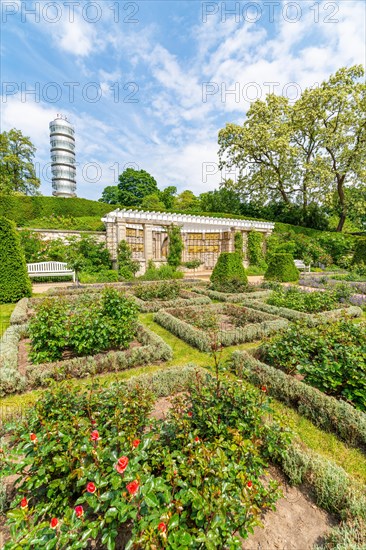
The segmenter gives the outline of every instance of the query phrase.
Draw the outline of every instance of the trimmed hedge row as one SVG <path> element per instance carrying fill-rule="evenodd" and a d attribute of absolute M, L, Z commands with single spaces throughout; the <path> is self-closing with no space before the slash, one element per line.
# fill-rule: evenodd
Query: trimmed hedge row
<path fill-rule="evenodd" d="M 181 292 L 182 297 L 174 300 L 165 300 L 167 301 L 159 300 L 145 301 L 132 294 L 127 294 L 132 297 L 138 306 L 139 310 L 146 313 L 151 312 L 156 312 L 164 308 L 171 308 L 188 306 L 193 305 L 198 305 L 211 304 L 211 300 L 207 296 L 195 297 L 195 293 L 186 292 L 187 297 L 184 298 L 185 291 Z M 188 297 L 189 294 L 192 297 Z"/>
<path fill-rule="evenodd" d="M 246 379 L 255 385 L 266 386 L 270 395 L 292 407 L 308 419 L 315 425 L 327 431 L 333 432 L 347 443 L 360 447 L 366 452 L 366 414 L 359 411 L 347 403 L 326 395 L 319 390 L 308 385 L 287 374 L 256 359 L 245 351 L 234 351 L 231 357 L 231 367 L 235 374 Z"/>
<path fill-rule="evenodd" d="M 207 296 L 214 300 L 218 300 L 224 302 L 229 302 L 234 303 L 241 302 L 246 299 L 263 299 L 269 297 L 271 291 L 269 290 L 241 293 L 236 294 L 226 293 L 216 291 L 208 289 L 202 289 L 198 288 L 193 290 L 195 293 L 202 294 Z"/>
<path fill-rule="evenodd" d="M 38 387 L 46 387 L 51 379 L 59 381 L 72 377 L 79 378 L 109 372 L 116 372 L 158 361 L 167 361 L 173 358 L 172 349 L 162 338 L 142 325 L 138 326 L 137 340 L 141 343 L 141 347 L 136 347 L 123 351 L 113 351 L 91 357 L 77 357 L 69 360 L 28 366 L 24 377 L 19 373 L 17 365 L 19 340 L 26 335 L 26 325 L 12 325 L 3 335 L 4 344 L 0 345 L 0 396 L 26 389 L 34 389 Z"/>
<path fill-rule="evenodd" d="M 30 279 L 27 270 L 26 262 L 23 249 L 20 242 L 20 238 L 15 226 L 14 222 L 4 217 L 0 216 L 0 304 L 13 303 L 22 298 L 32 294 L 32 288 Z"/>
<path fill-rule="evenodd" d="M 281 317 L 285 318 L 292 321 L 302 320 L 306 320 L 308 326 L 315 326 L 321 323 L 325 323 L 332 322 L 340 318 L 344 315 L 355 318 L 362 316 L 362 309 L 357 306 L 352 306 L 314 314 L 310 314 L 282 307 L 273 306 L 258 300 L 251 300 L 247 298 L 241 302 L 247 307 Z"/>
<path fill-rule="evenodd" d="M 225 331 L 218 331 L 220 343 L 224 346 L 229 346 L 237 344 L 259 340 L 280 330 L 288 325 L 288 321 L 284 319 L 279 319 L 272 315 L 264 314 L 254 310 L 250 310 L 257 319 L 250 322 L 247 326 Z M 208 352 L 212 350 L 212 340 L 206 331 L 198 329 L 187 322 L 174 316 L 174 310 L 161 310 L 154 314 L 154 320 L 163 327 L 189 344 L 197 348 L 201 351 Z M 220 313 L 225 306 L 221 305 L 211 306 L 215 312 Z M 193 307 L 183 308 L 189 317 L 189 312 Z"/>
<path fill-rule="evenodd" d="M 288 449 L 284 456 L 280 458 L 280 464 L 282 469 L 289 479 L 292 484 L 297 485 L 306 484 L 314 495 L 317 505 L 326 510 L 337 515 L 342 519 L 366 519 L 366 498 L 364 487 L 345 472 L 344 469 L 309 449 L 297 443 L 293 442 Z"/>
<path fill-rule="evenodd" d="M 134 279 L 136 280 L 116 283 L 99 283 L 93 284 L 83 287 L 74 287 L 72 286 L 65 288 L 48 289 L 47 296 L 61 296 L 82 294 L 86 292 L 101 292 L 106 286 L 122 290 L 131 290 L 134 286 L 141 285 L 149 285 L 154 284 L 157 282 L 150 281 L 146 281 L 139 279 Z M 187 288 L 196 288 L 207 285 L 207 283 L 193 279 L 186 279 L 182 280 L 174 280 L 170 281 L 175 284 L 179 284 Z"/>
<path fill-rule="evenodd" d="M 37 218 L 48 218 L 52 216 L 75 217 L 73 218 L 82 217 L 98 216 L 102 217 L 107 213 L 116 209 L 116 205 L 112 205 L 100 202 L 79 198 L 69 198 L 38 196 L 26 196 L 0 195 L 0 216 L 5 216 L 9 219 L 13 220 L 18 226 L 25 226 L 29 222 Z"/>
<path fill-rule="evenodd" d="M 15 325 L 15 324 L 8 327 L 4 333 L 0 341 L 0 397 L 2 397 L 9 393 L 12 393 L 16 391 L 23 391 L 26 387 L 26 381 L 24 376 L 20 375 L 18 368 L 18 348 L 19 340 L 26 335 L 27 329 L 27 325 Z"/>
<path fill-rule="evenodd" d="M 10 317 L 10 323 L 11 325 L 16 324 L 24 324 L 27 322 L 28 318 L 28 312 L 29 298 L 22 298 L 22 299 L 18 301 Z"/>

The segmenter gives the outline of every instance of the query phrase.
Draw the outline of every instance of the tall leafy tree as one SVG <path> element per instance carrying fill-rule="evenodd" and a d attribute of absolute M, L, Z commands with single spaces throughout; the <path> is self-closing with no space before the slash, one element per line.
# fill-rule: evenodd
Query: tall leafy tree
<path fill-rule="evenodd" d="M 36 150 L 29 137 L 24 136 L 20 130 L 12 129 L 8 132 L 5 131 L 0 134 L 0 192 L 4 194 L 9 194 L 18 193 L 30 195 L 35 195 L 40 185 L 40 181 L 36 174 L 33 161 Z"/>
<path fill-rule="evenodd" d="M 136 207 L 141 206 L 144 197 L 148 195 L 159 194 L 156 179 L 147 172 L 143 170 L 136 170 L 132 168 L 127 168 L 119 177 L 118 190 L 119 188 L 119 201 L 123 206 Z"/>
<path fill-rule="evenodd" d="M 99 200 L 99 202 L 103 202 L 109 204 L 119 204 L 119 196 L 120 192 L 118 186 L 106 186 L 102 193 L 102 197 Z"/>
<path fill-rule="evenodd" d="M 199 208 L 199 201 L 192 191 L 186 190 L 181 193 L 175 198 L 173 208 L 182 211 L 186 210 L 194 210 Z"/>
<path fill-rule="evenodd" d="M 225 213 L 240 214 L 241 210 L 241 206 L 240 195 L 232 189 L 228 189 L 223 187 L 223 188 L 218 189 L 204 193 L 199 196 L 200 206 L 200 210 L 207 212 L 218 212 Z"/>
<path fill-rule="evenodd" d="M 177 188 L 174 186 L 169 186 L 165 188 L 158 194 L 160 195 L 160 199 L 164 204 L 166 209 L 172 209 L 174 205 L 174 200 L 176 196 L 177 192 Z"/>

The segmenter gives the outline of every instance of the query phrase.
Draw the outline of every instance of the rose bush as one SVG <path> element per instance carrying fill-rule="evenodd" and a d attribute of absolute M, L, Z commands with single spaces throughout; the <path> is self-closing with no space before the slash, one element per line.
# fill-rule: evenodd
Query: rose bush
<path fill-rule="evenodd" d="M 14 435 L 13 446 L 22 457 L 15 462 L 14 470 L 19 476 L 17 495 L 9 513 L 12 541 L 5 545 L 6 549 L 17 548 L 74 549 L 89 548 L 92 540 L 100 548 L 182 548 L 242 548 L 239 536 L 246 537 L 260 521 L 261 510 L 273 507 L 280 493 L 274 481 L 262 483 L 268 459 L 280 457 L 285 451 L 289 436 L 276 419 L 270 424 L 264 422 L 273 412 L 264 392 L 248 386 L 243 389 L 233 382 L 220 383 L 208 376 L 204 381 L 198 375 L 189 392 L 177 397 L 166 420 L 152 420 L 153 395 L 137 386 L 131 389 L 121 382 L 106 389 L 98 386 L 83 389 L 64 384 L 44 393 Z M 30 440 L 29 433 L 36 434 L 36 440 Z M 98 431 L 98 438 L 90 437 Z"/>

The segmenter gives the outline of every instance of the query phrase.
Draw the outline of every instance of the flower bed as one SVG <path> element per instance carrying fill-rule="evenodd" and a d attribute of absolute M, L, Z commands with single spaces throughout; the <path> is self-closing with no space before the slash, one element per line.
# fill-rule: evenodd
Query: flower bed
<path fill-rule="evenodd" d="M 155 312 L 162 308 L 181 307 L 187 305 L 201 305 L 211 303 L 210 299 L 206 296 L 200 296 L 198 297 L 196 293 L 183 289 L 182 286 L 176 283 L 166 282 L 147 285 L 139 285 L 130 290 L 140 311 L 145 312 Z"/>
<path fill-rule="evenodd" d="M 160 361 L 166 361 L 171 360 L 173 355 L 171 347 L 159 336 L 142 325 L 138 323 L 136 335 L 136 340 L 141 345 L 122 351 L 112 351 L 94 356 L 78 357 L 56 362 L 26 366 L 25 374 L 21 374 L 18 370 L 18 348 L 20 339 L 27 334 L 26 326 L 9 327 L 2 340 L 6 341 L 6 346 L 0 342 L 0 397 L 14 392 L 48 386 L 52 380 L 60 381 L 71 377 L 82 378 L 108 372 L 116 372 Z"/>
<path fill-rule="evenodd" d="M 242 301 L 245 306 L 274 315 L 285 318 L 291 321 L 295 321 L 302 320 L 306 322 L 308 326 L 315 326 L 321 323 L 331 323 L 336 321 L 345 316 L 352 318 L 362 317 L 362 309 L 357 306 L 351 306 L 337 309 L 316 314 L 310 314 L 283 307 L 274 306 L 258 300 L 250 300 L 248 298 Z"/>
<path fill-rule="evenodd" d="M 366 453 L 366 414 L 357 410 L 351 405 L 345 402 L 326 395 L 318 389 L 312 387 L 276 368 L 261 362 L 245 351 L 234 351 L 231 358 L 231 368 L 238 377 L 246 379 L 257 386 L 265 386 L 270 395 L 293 407 L 317 426 L 321 428 L 335 433 L 348 444 L 359 446 Z"/>
<path fill-rule="evenodd" d="M 333 310 L 339 308 L 340 300 L 343 296 L 335 289 L 334 291 L 316 292 L 300 290 L 298 287 L 289 287 L 285 288 L 281 287 L 281 288 L 271 293 L 266 302 L 277 307 L 283 307 L 306 313 L 318 313 Z"/>
<path fill-rule="evenodd" d="M 224 302 L 228 302 L 232 303 L 241 302 L 245 299 L 264 299 L 271 295 L 271 291 L 267 290 L 262 290 L 257 287 L 253 287 L 253 289 L 248 288 L 248 292 L 232 294 L 233 293 L 225 293 L 203 288 L 195 288 L 193 292 L 207 296 L 212 299 Z"/>
<path fill-rule="evenodd" d="M 94 386 L 85 389 L 64 385 L 44 394 L 17 430 L 13 444 L 23 457 L 15 462 L 15 469 L 20 475 L 17 494 L 8 515 L 14 540 L 5 545 L 6 550 L 19 546 L 30 548 L 139 548 L 242 548 L 242 541 L 259 521 L 263 509 L 271 509 L 280 495 L 277 482 L 263 480 L 269 458 L 280 459 L 288 444 L 288 436 L 274 416 L 268 425 L 268 413 L 272 412 L 264 393 L 250 387 L 239 388 L 236 382 L 219 383 L 197 372 L 188 393 L 176 399 L 167 420 L 153 420 L 149 417 L 154 401 L 153 396 L 137 384 L 115 384 L 108 388 Z"/>
<path fill-rule="evenodd" d="M 196 307 L 174 308 L 160 311 L 154 314 L 154 320 L 162 326 L 180 338 L 202 351 L 210 351 L 214 343 L 220 343 L 223 347 L 260 339 L 286 327 L 288 322 L 284 319 L 279 319 L 273 315 L 268 314 L 248 308 L 225 304 L 208 306 L 203 309 Z"/>
<path fill-rule="evenodd" d="M 268 364 L 289 374 L 300 374 L 306 383 L 319 389 L 326 394 L 347 401 L 357 408 L 366 412 L 366 323 L 356 324 L 349 320 L 343 319 L 331 325 L 327 324 L 319 325 L 315 328 L 309 327 L 304 323 L 296 323 L 289 326 L 279 334 L 274 336 L 259 348 L 260 356 Z"/>

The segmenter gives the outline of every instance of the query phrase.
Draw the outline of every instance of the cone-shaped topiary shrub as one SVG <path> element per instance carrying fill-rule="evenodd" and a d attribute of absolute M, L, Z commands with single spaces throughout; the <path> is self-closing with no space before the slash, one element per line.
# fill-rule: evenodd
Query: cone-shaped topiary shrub
<path fill-rule="evenodd" d="M 221 292 L 226 292 L 230 293 L 245 290 L 248 284 L 247 276 L 243 265 L 241 256 L 236 252 L 231 253 L 227 252 L 220 253 L 220 255 L 210 278 L 212 289 Z"/>
<path fill-rule="evenodd" d="M 21 247 L 20 238 L 18 234 L 14 223 L 4 217 L 0 217 L 0 303 L 13 303 L 26 296 L 31 296 L 31 283 L 28 275 L 24 253 Z"/>
<path fill-rule="evenodd" d="M 366 238 L 361 238 L 357 241 L 356 245 L 352 262 L 353 265 L 356 265 L 365 264 L 366 267 Z"/>
<path fill-rule="evenodd" d="M 299 271 L 294 264 L 294 260 L 291 254 L 285 253 L 278 253 L 271 256 L 267 270 L 265 273 L 264 278 L 267 280 L 273 280 L 281 282 L 294 282 L 299 280 Z"/>

